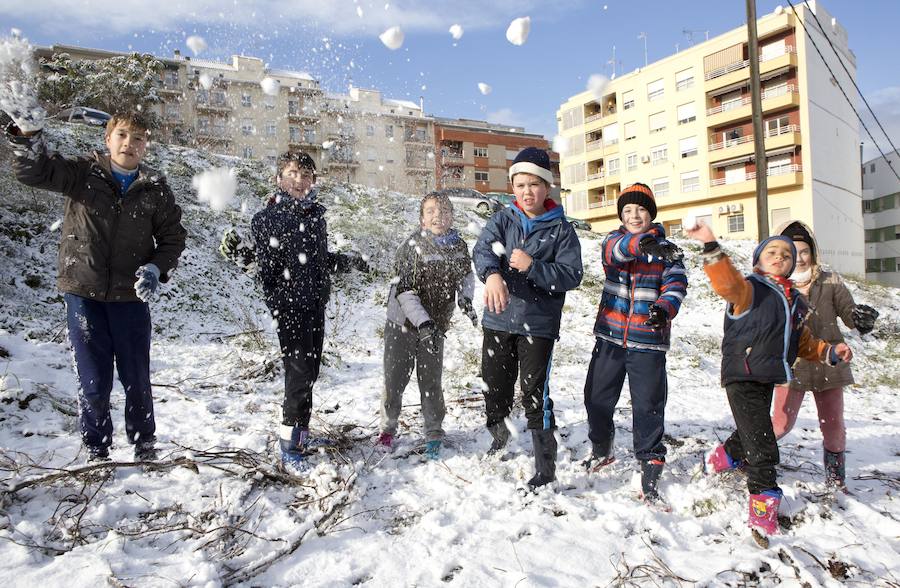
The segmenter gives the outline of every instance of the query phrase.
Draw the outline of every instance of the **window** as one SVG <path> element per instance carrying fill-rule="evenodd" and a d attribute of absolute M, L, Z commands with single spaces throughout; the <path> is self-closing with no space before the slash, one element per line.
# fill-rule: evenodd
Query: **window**
<path fill-rule="evenodd" d="M 695 156 L 698 154 L 698 144 L 696 135 L 691 137 L 684 138 L 679 141 L 679 146 L 681 158 L 685 158 Z"/>
<path fill-rule="evenodd" d="M 580 106 L 563 112 L 562 115 L 562 130 L 567 130 L 583 124 L 583 110 Z M 514 158 L 507 158 L 509 159 L 515 159 Z"/>
<path fill-rule="evenodd" d="M 252 95 L 248 92 L 241 92 L 241 105 L 244 107 L 252 107 Z"/>
<path fill-rule="evenodd" d="M 772 209 L 770 227 L 778 227 L 792 219 L 790 207 L 783 207 L 785 208 Z"/>
<path fill-rule="evenodd" d="M 623 100 L 623 110 L 627 110 L 632 108 L 635 106 L 634 99 L 634 94 L 633 90 L 628 90 L 630 91 L 623 92 L 622 96 Z"/>
<path fill-rule="evenodd" d="M 788 116 L 782 116 L 774 119 L 766 120 L 766 134 L 770 137 L 786 133 L 790 131 L 790 122 Z"/>
<path fill-rule="evenodd" d="M 870 167 L 870 173 L 874 173 L 875 171 L 875 163 L 872 163 Z"/>
<path fill-rule="evenodd" d="M 474 153 L 474 157 L 480 157 L 484 158 L 488 157 L 488 148 L 486 147 L 474 147 L 473 151 Z"/>
<path fill-rule="evenodd" d="M 880 272 L 881 262 L 880 264 L 881 259 L 866 259 L 866 273 L 875 273 Z"/>
<path fill-rule="evenodd" d="M 743 98 L 741 90 L 735 90 L 721 96 L 721 108 L 722 112 L 741 107 L 743 104 Z"/>
<path fill-rule="evenodd" d="M 882 263 L 881 272 L 893 272 L 897 271 L 897 267 L 896 258 L 892 257 L 893 258 L 882 258 Z"/>
<path fill-rule="evenodd" d="M 369 148 L 367 151 L 367 160 L 370 161 L 376 161 L 376 150 L 373 148 Z"/>
<path fill-rule="evenodd" d="M 666 128 L 665 113 L 664 111 L 656 113 L 649 115 L 649 131 L 651 134 L 663 131 Z"/>
<path fill-rule="evenodd" d="M 270 165 L 274 166 L 277 162 L 277 150 L 273 149 L 267 149 L 266 162 Z"/>
<path fill-rule="evenodd" d="M 253 124 L 251 119 L 242 119 L 241 126 L 241 131 L 243 135 L 248 136 L 253 134 L 254 130 Z"/>
<path fill-rule="evenodd" d="M 682 173 L 680 177 L 681 183 L 681 192 L 686 193 L 700 190 L 700 184 L 699 171 L 696 170 Z"/>
<path fill-rule="evenodd" d="M 485 171 L 474 171 L 474 177 L 476 182 L 489 182 L 489 172 Z"/>
<path fill-rule="evenodd" d="M 203 135 L 209 134 L 210 121 L 208 116 L 199 116 L 197 124 L 197 130 L 198 134 Z"/>
<path fill-rule="evenodd" d="M 370 136 L 374 136 L 375 131 L 374 130 L 374 126 L 372 125 L 366 125 L 366 135 L 372 137 Z"/>
<path fill-rule="evenodd" d="M 304 143 L 310 144 L 314 144 L 316 142 L 315 139 L 316 132 L 314 128 L 307 127 L 303 129 L 303 137 Z"/>
<path fill-rule="evenodd" d="M 299 114 L 300 110 L 300 104 L 298 100 L 288 100 L 288 115 L 295 115 Z"/>
<path fill-rule="evenodd" d="M 663 98 L 664 94 L 664 79 L 659 79 L 654 81 L 647 84 L 647 97 L 648 101 L 652 101 L 657 100 Z"/>
<path fill-rule="evenodd" d="M 624 124 L 624 129 L 625 141 L 630 140 L 636 137 L 636 121 L 630 121 L 625 123 Z"/>
<path fill-rule="evenodd" d="M 783 39 L 760 46 L 760 61 L 767 61 L 778 57 L 786 53 L 786 48 L 785 39 Z"/>
<path fill-rule="evenodd" d="M 738 127 L 722 132 L 722 141 L 725 148 L 730 147 L 741 143 L 740 139 L 744 136 L 744 131 L 743 127 Z"/>
<path fill-rule="evenodd" d="M 616 144 L 619 142 L 618 126 L 615 124 L 604 126 L 602 130 L 604 145 L 610 146 Z"/>
<path fill-rule="evenodd" d="M 748 177 L 745 165 L 742 163 L 737 164 L 725 167 L 725 184 L 733 184 L 743 182 L 748 180 Z"/>
<path fill-rule="evenodd" d="M 393 138 L 394 136 L 394 126 L 389 124 L 385 126 L 385 137 L 388 138 Z"/>
<path fill-rule="evenodd" d="M 264 106 L 266 110 L 271 110 L 275 109 L 275 98 L 272 96 L 266 96 L 264 99 Z"/>
<path fill-rule="evenodd" d="M 300 129 L 292 125 L 289 129 L 289 143 L 300 143 Z"/>
<path fill-rule="evenodd" d="M 634 171 L 637 167 L 638 160 L 637 153 L 633 152 L 626 155 L 626 161 L 627 171 Z"/>
<path fill-rule="evenodd" d="M 652 180 L 651 184 L 651 188 L 653 192 L 655 197 L 659 197 L 668 195 L 669 191 L 669 177 L 660 177 Z"/>
<path fill-rule="evenodd" d="M 655 147 L 651 148 L 651 162 L 653 166 L 659 165 L 667 162 L 667 145 L 660 145 Z"/>
<path fill-rule="evenodd" d="M 728 216 L 728 232 L 731 233 L 741 232 L 744 231 L 744 214 L 737 214 Z"/>
<path fill-rule="evenodd" d="M 695 103 L 691 102 L 683 105 L 679 105 L 677 109 L 677 116 L 679 125 L 690 123 L 696 120 L 696 110 Z"/>
<path fill-rule="evenodd" d="M 242 151 L 243 157 L 248 159 L 253 157 L 253 148 L 250 146 L 245 146 Z"/>
<path fill-rule="evenodd" d="M 618 175 L 620 170 L 620 161 L 618 157 L 614 159 L 610 159 L 607 163 L 607 175 L 609 176 L 614 175 Z"/>
<path fill-rule="evenodd" d="M 275 136 L 277 131 L 277 127 L 275 122 L 270 121 L 266 123 L 266 128 L 265 126 L 267 136 Z"/>
<path fill-rule="evenodd" d="M 783 156 L 775 157 L 767 159 L 767 175 L 778 175 L 790 172 L 792 167 L 791 155 L 788 154 Z"/>
<path fill-rule="evenodd" d="M 678 92 L 686 90 L 690 88 L 694 85 L 693 69 L 686 69 L 675 73 L 676 91 Z"/>

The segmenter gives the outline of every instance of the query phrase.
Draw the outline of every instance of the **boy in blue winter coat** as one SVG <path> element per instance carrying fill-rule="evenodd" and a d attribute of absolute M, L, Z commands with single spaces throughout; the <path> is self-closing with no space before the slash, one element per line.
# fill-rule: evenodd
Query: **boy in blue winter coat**
<path fill-rule="evenodd" d="M 484 228 L 473 250 L 473 258 L 477 275 L 485 284 L 484 292 L 482 378 L 484 382 L 487 427 L 493 438 L 490 452 L 500 452 L 508 441 L 509 433 L 505 420 L 511 412 L 517 375 L 521 383 L 528 428 L 532 430 L 536 472 L 527 484 L 534 489 L 555 480 L 556 441 L 554 436 L 555 422 L 549 387 L 549 375 L 554 344 L 559 335 L 561 314 L 566 292 L 579 286 L 583 275 L 580 243 L 571 224 L 565 220 L 563 208 L 548 197 L 553 178 L 548 153 L 540 149 L 528 146 L 518 154 L 508 172 L 516 199 L 513 205 L 494 214 Z"/>
<path fill-rule="evenodd" d="M 148 303 L 161 282 L 167 281 L 185 247 L 186 232 L 181 223 L 181 210 L 163 176 L 142 163 L 149 139 L 149 123 L 138 112 L 113 115 L 107 124 L 105 138 L 108 153 L 70 159 L 47 152 L 40 121 L 16 118 L 6 131 L 17 156 L 13 166 L 18 180 L 30 186 L 63 193 L 66 197 L 59 256 L 58 288 L 64 294 L 69 338 L 74 356 L 78 386 L 81 435 L 91 461 L 107 461 L 114 431 L 109 407 L 114 365 L 125 392 L 125 428 L 128 442 L 134 445 L 134 457 L 141 461 L 157 459 L 156 432 L 150 376 L 151 317 Z"/>
<path fill-rule="evenodd" d="M 385 387 L 381 408 L 381 432 L 377 443 L 388 450 L 392 447 L 401 410 L 402 394 L 409 382 L 413 366 L 416 370 L 426 437 L 426 458 L 437 459 L 444 435 L 442 424 L 446 412 L 442 388 L 443 341 L 456 305 L 477 325 L 477 316 L 472 305 L 474 282 L 467 245 L 452 226 L 453 206 L 448 197 L 440 193 L 430 193 L 423 198 L 420 207 L 420 226 L 398 249 L 395 261 L 397 279 L 393 281 L 389 292 L 384 337 L 384 369 Z"/>
<path fill-rule="evenodd" d="M 588 417 L 592 454 L 584 464 L 593 472 L 613 461 L 614 412 L 627 374 L 633 407 L 633 440 L 635 455 L 640 462 L 642 498 L 651 503 L 660 502 L 657 486 L 665 461 L 666 448 L 663 444 L 665 406 L 667 398 L 666 355 L 670 341 L 671 322 L 678 312 L 686 294 L 687 280 L 680 250 L 666 239 L 663 225 L 653 223 L 657 209 L 651 189 L 644 184 L 637 183 L 624 190 L 617 200 L 618 212 L 622 225 L 606 237 L 602 245 L 602 260 L 606 278 L 594 329 L 596 339 L 585 384 L 584 399 Z"/>

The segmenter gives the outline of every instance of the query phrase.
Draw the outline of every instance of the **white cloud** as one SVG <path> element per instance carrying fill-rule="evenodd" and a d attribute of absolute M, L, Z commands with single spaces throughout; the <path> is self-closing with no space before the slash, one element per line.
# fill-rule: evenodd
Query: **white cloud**
<path fill-rule="evenodd" d="M 231 0 L 210 0 L 145 2 L 141 0 L 92 0 L 89 10 L 84 3 L 68 0 L 44 0 L 40 2 L 0 2 L 0 19 L 13 25 L 22 27 L 27 36 L 29 25 L 47 33 L 59 33 L 77 28 L 82 34 L 96 32 L 117 34 L 140 33 L 151 29 L 162 32 L 185 30 L 197 25 L 220 26 L 244 26 L 265 31 L 293 26 L 308 27 L 310 23 L 339 35 L 376 35 L 389 26 L 400 26 L 407 32 L 446 32 L 451 24 L 457 24 L 468 30 L 487 29 L 508 25 L 509 18 L 546 5 L 538 0 L 496 0 L 488 4 L 477 0 L 459 0 L 453 3 L 436 3 L 425 0 L 401 0 L 391 3 L 390 10 L 383 10 L 383 2 L 376 0 L 361 0 L 357 3 L 315 0 L 259 0 L 255 2 L 235 2 Z M 586 0 L 557 0 L 553 12 L 562 16 L 572 5 L 581 4 Z M 358 17 L 358 7 L 364 12 L 365 18 Z"/>
<path fill-rule="evenodd" d="M 894 145 L 900 148 L 900 86 L 891 86 L 873 92 L 867 95 L 866 98 Z M 860 102 L 859 109 L 867 127 L 871 131 L 882 151 L 886 154 L 893 150 L 881 130 L 872 118 L 865 106 Z M 865 130 L 860 127 L 860 140 L 864 142 L 864 161 L 880 155 Z"/>

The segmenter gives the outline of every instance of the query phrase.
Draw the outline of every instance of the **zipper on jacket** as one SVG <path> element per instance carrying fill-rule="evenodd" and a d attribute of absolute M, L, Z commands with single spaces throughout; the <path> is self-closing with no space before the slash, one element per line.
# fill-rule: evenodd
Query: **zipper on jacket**
<path fill-rule="evenodd" d="M 629 277 L 630 283 L 629 310 L 623 334 L 623 348 L 627 348 L 629 330 L 634 309 L 635 282 L 633 278 L 633 267 L 634 261 L 629 262 Z"/>
<path fill-rule="evenodd" d="M 113 252 L 113 247 L 118 229 L 120 217 L 122 210 L 121 203 L 117 200 L 113 207 L 114 214 L 113 223 L 111 229 L 110 237 L 107 244 L 107 290 L 105 298 L 105 301 L 109 301 L 113 285 L 111 281 L 112 277 L 111 274 L 112 270 L 111 268 Z"/>

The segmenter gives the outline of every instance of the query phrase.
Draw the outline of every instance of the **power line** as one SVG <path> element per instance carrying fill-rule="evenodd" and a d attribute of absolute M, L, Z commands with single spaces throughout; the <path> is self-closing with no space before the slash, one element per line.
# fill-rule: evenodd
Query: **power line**
<path fill-rule="evenodd" d="M 801 25 L 809 40 L 822 60 L 826 68 L 831 75 L 836 85 L 853 111 L 862 126 L 895 176 L 900 182 L 900 175 L 894 168 L 891 162 L 878 144 L 868 127 L 855 107 L 834 72 L 831 68 L 815 41 L 809 33 L 804 21 L 797 12 L 796 8 L 791 0 L 787 0 L 791 8 Z M 832 49 L 836 51 L 827 35 L 818 20 L 816 19 L 817 24 L 819 24 L 820 29 L 827 42 L 832 45 Z M 878 120 L 873 111 L 872 114 L 876 121 Z M 843 64 L 839 56 L 837 60 Z M 807 3 L 807 10 L 811 10 L 810 9 Z"/>
<path fill-rule="evenodd" d="M 807 9 L 811 12 L 823 35 L 828 42 L 837 59 L 853 84 L 873 118 L 888 141 L 893 151 L 898 151 L 887 132 L 882 125 L 872 109 L 863 93 L 850 73 L 844 62 L 831 40 L 825 32 L 815 12 L 810 8 L 808 0 L 804 0 Z"/>

